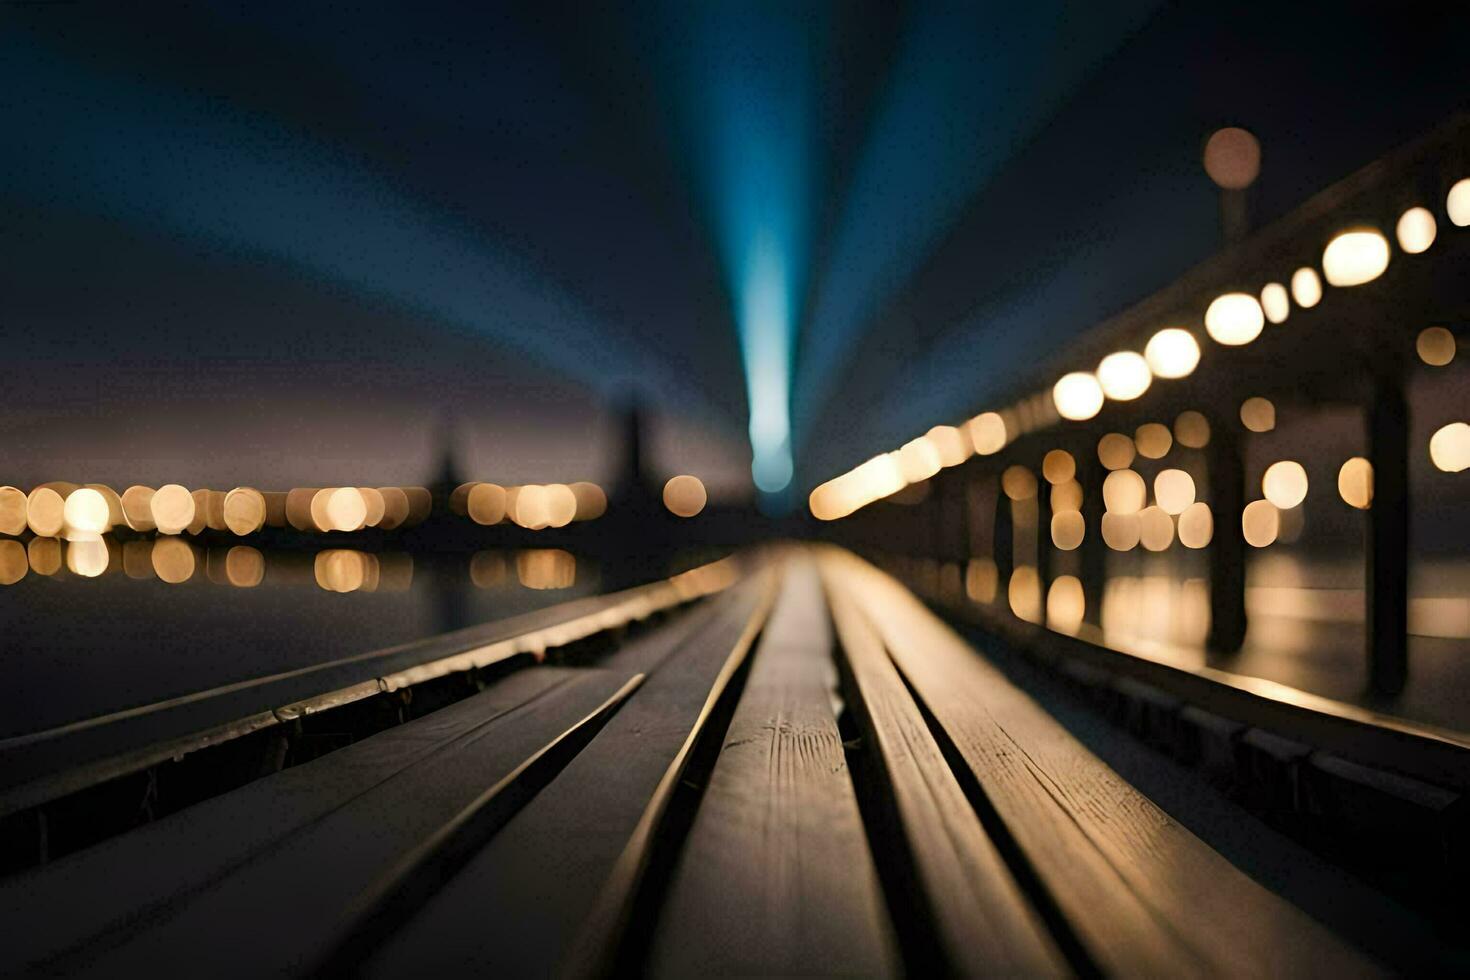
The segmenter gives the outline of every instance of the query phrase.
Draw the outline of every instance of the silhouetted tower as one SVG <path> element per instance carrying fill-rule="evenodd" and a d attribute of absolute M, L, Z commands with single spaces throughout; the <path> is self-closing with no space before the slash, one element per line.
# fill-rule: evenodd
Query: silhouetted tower
<path fill-rule="evenodd" d="M 441 413 L 435 438 L 440 451 L 439 462 L 428 486 L 434 500 L 434 512 L 436 516 L 447 512 L 449 498 L 454 489 L 464 481 L 457 457 L 456 419 L 452 412 L 446 410 Z"/>

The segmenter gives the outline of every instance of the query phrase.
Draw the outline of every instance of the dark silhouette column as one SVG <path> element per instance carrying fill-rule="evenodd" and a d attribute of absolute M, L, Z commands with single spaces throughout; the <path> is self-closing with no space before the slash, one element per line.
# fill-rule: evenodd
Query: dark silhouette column
<path fill-rule="evenodd" d="M 1403 689 L 1407 671 L 1407 598 L 1409 514 L 1408 464 L 1409 412 L 1400 372 L 1386 370 L 1375 378 L 1373 400 L 1367 411 L 1369 455 L 1373 473 L 1373 499 L 1368 514 L 1367 569 L 1367 615 L 1369 668 L 1372 688 L 1380 694 L 1395 694 Z"/>
<path fill-rule="evenodd" d="M 1244 641 L 1247 625 L 1245 605 L 1245 543 L 1242 531 L 1242 512 L 1244 507 L 1245 479 L 1238 424 L 1234 419 L 1210 418 L 1212 433 L 1207 457 L 1210 500 L 1214 518 L 1214 534 L 1209 549 L 1210 609 L 1211 618 L 1208 645 L 1214 652 L 1231 653 L 1239 650 Z"/>

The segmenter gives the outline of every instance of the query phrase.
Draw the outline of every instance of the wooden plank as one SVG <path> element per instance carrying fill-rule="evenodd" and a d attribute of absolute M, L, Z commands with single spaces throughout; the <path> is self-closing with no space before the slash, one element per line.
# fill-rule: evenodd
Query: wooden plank
<path fill-rule="evenodd" d="M 654 940 L 648 972 L 655 975 L 894 975 L 901 968 L 831 704 L 836 678 L 830 626 L 816 568 L 806 560 L 789 568 L 753 661 L 747 682 L 675 872 Z"/>
<path fill-rule="evenodd" d="M 110 933 L 44 964 L 54 972 L 93 971 L 124 977 L 162 971 L 209 975 L 252 975 L 302 972 L 322 960 L 353 927 L 363 894 L 371 893 L 396 867 L 481 795 L 570 728 L 583 723 L 631 679 L 621 672 L 583 669 L 545 693 L 478 726 L 325 813 L 197 889 L 175 895 L 120 932 Z M 252 812 L 236 814 L 242 826 L 256 817 Z"/>
<path fill-rule="evenodd" d="M 1065 959 L 986 832 L 945 761 L 868 618 L 865 601 L 859 603 L 833 560 L 825 559 L 824 580 L 851 685 L 859 703 L 853 705 L 862 735 L 879 761 L 918 886 L 917 894 L 896 899 L 914 901 L 931 926 L 938 946 L 933 970 L 970 975 L 1056 975 L 1069 972 Z"/>
<path fill-rule="evenodd" d="M 545 975 L 554 971 L 556 957 L 570 949 L 593 916 L 606 916 L 615 941 L 622 897 L 636 888 L 659 816 L 680 776 L 692 740 L 713 698 L 742 662 L 763 623 L 770 599 L 770 585 L 761 575 L 719 598 L 720 612 L 669 657 L 653 667 L 638 694 L 612 718 L 595 739 L 409 922 L 360 968 L 371 976 L 482 972 L 499 976 Z"/>
<path fill-rule="evenodd" d="M 0 918 L 14 928 L 0 954 L 0 961 L 16 965 L 53 958 L 68 948 L 95 943 L 105 932 L 124 931 L 129 923 L 177 897 L 203 888 L 293 832 L 422 760 L 428 755 L 572 678 L 574 670 L 546 667 L 512 673 L 478 695 L 305 764 L 275 774 L 0 884 Z"/>
<path fill-rule="evenodd" d="M 587 597 L 521 615 L 389 648 L 366 652 L 265 677 L 253 678 L 37 732 L 0 739 L 0 817 L 278 723 L 437 677 L 518 657 L 532 658 L 550 649 L 726 588 L 737 572 L 728 559 L 665 580 L 602 596 Z"/>
<path fill-rule="evenodd" d="M 1024 859 L 1097 969 L 1122 975 L 1351 976 L 1375 973 L 1375 967 L 1294 907 L 1258 885 L 1127 784 L 896 582 L 847 553 L 826 554 L 826 568 L 867 609 L 891 656 L 942 729 Z"/>

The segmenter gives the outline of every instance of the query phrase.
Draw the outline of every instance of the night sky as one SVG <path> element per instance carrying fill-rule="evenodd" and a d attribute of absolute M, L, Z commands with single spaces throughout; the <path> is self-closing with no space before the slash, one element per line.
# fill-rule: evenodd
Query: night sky
<path fill-rule="evenodd" d="M 1254 212 L 1265 221 L 1437 122 L 1465 102 L 1467 14 L 1445 5 L 1055 3 L 949 5 L 940 3 L 517 5 L 127 5 L 0 4 L 0 337 L 5 410 L 0 415 L 0 483 L 61 479 L 227 486 L 407 482 L 427 479 L 449 431 L 469 476 L 508 482 L 609 478 L 616 456 L 614 407 L 635 394 L 652 407 L 658 468 L 698 473 L 723 496 L 750 493 L 751 440 L 772 486 L 794 458 L 796 494 L 884 448 L 985 407 L 1055 345 L 1173 279 L 1219 244 L 1217 199 L 1198 162 L 1203 139 L 1222 124 L 1250 127 L 1265 147 Z"/>

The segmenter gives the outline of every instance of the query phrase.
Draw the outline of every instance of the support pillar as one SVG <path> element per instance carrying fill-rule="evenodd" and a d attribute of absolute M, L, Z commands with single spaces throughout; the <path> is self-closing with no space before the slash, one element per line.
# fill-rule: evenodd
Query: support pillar
<path fill-rule="evenodd" d="M 1210 420 L 1212 433 L 1209 446 L 1208 463 L 1209 497 L 1214 518 L 1214 533 L 1208 553 L 1210 600 L 1210 628 L 1207 644 L 1211 651 L 1234 654 L 1244 643 L 1247 625 L 1245 601 L 1246 544 L 1241 530 L 1245 491 L 1245 478 L 1238 423 L 1235 419 L 1222 419 L 1217 416 Z"/>
<path fill-rule="evenodd" d="M 1374 398 L 1367 411 L 1369 456 L 1373 472 L 1373 498 L 1368 514 L 1367 567 L 1367 631 L 1370 682 L 1375 693 L 1391 695 L 1403 690 L 1407 672 L 1407 636 L 1409 501 L 1408 474 L 1409 412 L 1401 378 L 1396 372 L 1375 377 Z"/>

